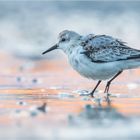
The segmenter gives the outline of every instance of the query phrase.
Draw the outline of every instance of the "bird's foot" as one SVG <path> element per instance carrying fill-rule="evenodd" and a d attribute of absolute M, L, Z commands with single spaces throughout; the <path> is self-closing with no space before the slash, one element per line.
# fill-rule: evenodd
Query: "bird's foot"
<path fill-rule="evenodd" d="M 89 96 L 92 98 L 95 98 L 94 93 L 92 92 L 90 94 L 89 92 Z"/>

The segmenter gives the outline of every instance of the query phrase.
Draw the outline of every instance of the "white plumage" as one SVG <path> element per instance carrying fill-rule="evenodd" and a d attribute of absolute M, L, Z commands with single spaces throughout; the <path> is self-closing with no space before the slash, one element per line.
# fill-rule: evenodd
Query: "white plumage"
<path fill-rule="evenodd" d="M 98 80 L 101 82 L 101 80 L 106 80 L 112 78 L 108 83 L 109 84 L 106 85 L 110 85 L 111 81 L 117 77 L 123 70 L 128 69 L 132 69 L 140 66 L 140 50 L 137 50 L 129 47 L 123 42 L 122 41 L 107 35 L 98 35 L 90 34 L 86 36 L 82 36 L 76 32 L 72 31 L 65 30 L 59 34 L 59 42 L 54 46 L 48 50 L 43 53 L 43 54 L 57 48 L 62 50 L 67 54 L 69 62 L 74 69 L 82 75 L 86 77 L 91 79 Z M 108 87 L 107 91 L 108 93 L 109 86 Z M 116 76 L 113 78 L 111 77 Z M 93 95 L 93 90 L 92 93 Z"/>

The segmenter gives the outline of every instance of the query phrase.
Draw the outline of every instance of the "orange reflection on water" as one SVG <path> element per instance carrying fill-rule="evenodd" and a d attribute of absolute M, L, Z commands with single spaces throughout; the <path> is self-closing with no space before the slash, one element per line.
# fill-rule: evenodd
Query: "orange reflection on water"
<path fill-rule="evenodd" d="M 0 124 L 13 124 L 14 120 L 19 118 L 23 121 L 31 121 L 29 117 L 32 108 L 40 106 L 46 101 L 48 109 L 47 114 L 43 115 L 43 113 L 39 114 L 36 121 L 42 123 L 44 122 L 50 124 L 48 125 L 66 124 L 69 114 L 78 114 L 81 112 L 85 105 L 90 104 L 96 106 L 98 105 L 90 100 L 83 100 L 83 97 L 73 93 L 73 91 L 81 89 L 92 90 L 96 83 L 96 82 L 82 77 L 73 70 L 70 66 L 66 60 L 45 60 L 34 62 L 22 60 L 11 57 L 5 55 L 0 58 L 6 61 L 1 64 L 2 69 L 0 73 L 1 78 L 0 79 L 0 108 L 1 112 L 0 117 Z M 118 109 L 118 111 L 126 115 L 140 115 L 140 95 L 139 93 L 140 89 L 138 76 L 140 75 L 140 70 L 134 70 L 131 75 L 131 71 L 125 72 L 113 82 L 110 91 L 112 95 L 119 96 L 117 97 L 112 97 L 112 106 Z M 104 91 L 105 84 L 104 82 L 98 89 Z M 133 83 L 137 85 L 136 87 L 132 85 L 131 88 L 133 89 L 129 89 L 129 83 Z M 25 105 L 20 105 L 19 103 L 21 101 L 27 104 Z M 102 104 L 104 107 L 107 103 L 104 101 Z M 62 93 L 66 93 L 63 98 Z M 72 97 L 67 96 L 71 93 Z M 7 64 L 4 63 L 7 62 Z"/>

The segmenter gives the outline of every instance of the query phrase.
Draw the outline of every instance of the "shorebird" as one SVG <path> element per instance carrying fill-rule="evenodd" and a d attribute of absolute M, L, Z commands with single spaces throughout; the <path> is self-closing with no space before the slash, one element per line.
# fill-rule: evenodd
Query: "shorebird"
<path fill-rule="evenodd" d="M 73 31 L 72 31 L 65 30 L 60 33 L 58 38 L 59 42 L 55 45 L 44 52 L 41 54 L 45 54 L 51 51 L 56 49 L 60 49 L 64 51 L 68 57 L 69 62 L 73 68 L 83 76 L 94 80 L 99 80 L 94 88 L 90 93 L 91 96 L 94 97 L 94 93 L 97 88 L 103 80 L 107 80 L 107 83 L 105 88 L 104 93 L 107 93 L 109 96 L 108 92 L 110 87 L 111 82 L 119 75 L 124 71 L 122 70 L 132 69 L 136 68 L 140 66 L 140 50 L 135 49 L 128 47 L 126 43 L 118 39 L 111 36 L 105 35 L 97 35 L 91 34 L 84 36 L 81 35 Z"/>

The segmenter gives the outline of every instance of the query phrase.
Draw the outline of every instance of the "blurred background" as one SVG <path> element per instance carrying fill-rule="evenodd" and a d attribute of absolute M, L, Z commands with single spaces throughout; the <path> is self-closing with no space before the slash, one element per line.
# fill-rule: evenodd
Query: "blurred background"
<path fill-rule="evenodd" d="M 72 30 L 76 31 L 83 35 L 91 33 L 98 34 L 107 34 L 121 39 L 128 43 L 130 47 L 140 48 L 139 45 L 140 27 L 139 29 L 140 13 L 140 1 L 78 1 L 0 1 L 0 42 L 1 50 L 8 52 L 15 55 L 33 59 L 36 58 L 41 58 L 41 52 L 45 50 L 49 47 L 53 45 L 57 40 L 58 33 L 65 29 Z M 58 50 L 55 54 L 60 52 Z M 48 56 L 53 54 L 53 53 Z"/>

